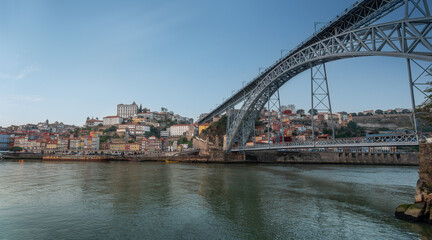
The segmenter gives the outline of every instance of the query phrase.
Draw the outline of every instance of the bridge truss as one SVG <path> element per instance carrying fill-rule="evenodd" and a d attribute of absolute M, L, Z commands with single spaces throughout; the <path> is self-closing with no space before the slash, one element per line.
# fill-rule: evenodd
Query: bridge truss
<path fill-rule="evenodd" d="M 227 131 L 226 148 L 228 152 L 233 146 L 244 147 L 255 127 L 256 118 L 274 93 L 285 83 L 303 71 L 323 66 L 327 62 L 348 58 L 367 56 L 386 56 L 403 58 L 407 59 L 409 70 L 411 61 L 420 60 L 432 62 L 432 48 L 431 39 L 432 19 L 427 0 L 365 0 L 357 3 L 311 37 L 267 69 L 219 106 L 199 122 L 207 122 L 214 116 L 222 113 L 230 106 L 243 102 L 241 109 L 232 116 Z M 371 25 L 384 16 L 401 7 L 405 8 L 405 17 L 401 20 Z M 410 77 L 410 86 L 412 90 L 415 85 Z M 328 94 L 328 108 L 331 112 L 330 99 Z M 411 91 L 413 100 L 413 91 Z"/>

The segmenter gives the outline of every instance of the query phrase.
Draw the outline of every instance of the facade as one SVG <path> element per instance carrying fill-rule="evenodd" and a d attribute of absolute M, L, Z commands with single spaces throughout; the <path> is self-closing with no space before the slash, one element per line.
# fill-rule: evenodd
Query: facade
<path fill-rule="evenodd" d="M 172 125 L 170 128 L 170 136 L 182 136 L 185 132 L 186 134 L 186 136 L 193 136 L 194 134 L 194 125 L 192 124 L 178 124 L 176 125 Z"/>
<path fill-rule="evenodd" d="M 0 133 L 0 151 L 7 151 L 9 148 L 10 142 L 10 138 L 9 134 L 5 133 Z"/>
<path fill-rule="evenodd" d="M 127 131 L 131 134 L 135 134 L 136 130 L 136 126 L 138 125 L 132 123 L 130 124 L 121 124 L 118 126 L 117 133 L 120 134 L 125 134 Z"/>
<path fill-rule="evenodd" d="M 199 126 L 199 133 L 197 134 L 201 134 L 201 132 L 209 127 L 211 125 L 209 123 L 205 123 L 200 125 Z"/>
<path fill-rule="evenodd" d="M 170 136 L 169 133 L 170 135 L 169 129 L 168 129 L 164 131 L 160 131 L 160 136 L 163 137 L 169 137 Z"/>
<path fill-rule="evenodd" d="M 131 104 L 118 104 L 117 107 L 117 116 L 119 116 L 123 118 L 127 118 L 132 117 L 138 113 L 138 105 L 134 102 Z"/>
<path fill-rule="evenodd" d="M 103 124 L 103 121 L 98 119 L 99 118 L 93 119 L 93 118 L 91 119 L 88 117 L 85 124 L 86 127 L 92 127 L 100 125 L 98 124 Z M 56 132 L 58 131 L 53 131 Z M 56 129 L 55 127 L 54 129 Z"/>
<path fill-rule="evenodd" d="M 141 149 L 146 152 L 160 152 L 162 149 L 162 140 L 154 136 L 151 136 L 151 137 L 143 139 Z"/>
<path fill-rule="evenodd" d="M 119 116 L 108 116 L 103 118 L 103 124 L 104 126 L 117 125 L 121 124 L 123 122 L 123 118 Z"/>
<path fill-rule="evenodd" d="M 87 150 L 95 150 L 95 151 L 99 150 L 100 146 L 100 141 L 99 137 L 95 137 L 85 136 L 87 137 L 83 137 L 81 140 L 82 149 Z"/>
<path fill-rule="evenodd" d="M 136 125 L 135 130 L 135 134 L 138 135 L 142 135 L 146 133 L 144 132 L 150 132 L 150 126 L 142 125 Z"/>

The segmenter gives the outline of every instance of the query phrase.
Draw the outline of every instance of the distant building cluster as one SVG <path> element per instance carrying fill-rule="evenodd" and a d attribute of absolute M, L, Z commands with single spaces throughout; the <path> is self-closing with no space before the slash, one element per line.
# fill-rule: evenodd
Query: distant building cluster
<path fill-rule="evenodd" d="M 164 108 L 159 112 L 144 108 L 134 102 L 131 104 L 117 104 L 117 115 L 106 116 L 101 119 L 97 117 L 88 117 L 82 127 L 73 126 L 57 122 L 50 124 L 48 120 L 37 124 L 29 124 L 18 126 L 10 126 L 6 128 L 0 128 L 0 151 L 5 151 L 13 149 L 25 152 L 44 153 L 56 153 L 60 152 L 69 153 L 73 152 L 98 153 L 139 154 L 163 152 L 164 151 L 175 151 L 192 146 L 184 142 L 191 143 L 191 138 L 197 134 L 198 130 L 197 126 L 193 123 L 193 119 L 181 116 Z"/>
<path fill-rule="evenodd" d="M 270 110 L 271 111 L 265 109 L 261 111 L 256 122 L 254 131 L 249 143 L 246 144 L 250 146 L 257 144 L 279 143 L 283 141 L 287 142 L 311 140 L 313 136 L 311 122 L 312 118 L 311 109 L 307 112 L 301 109 L 295 110 L 295 105 L 289 105 L 287 106 L 282 106 L 282 111 Z M 343 127 L 347 127 L 350 122 L 352 122 L 354 117 L 371 116 L 389 114 L 408 114 L 412 112 L 408 109 L 396 108 L 397 109 L 381 110 L 369 110 L 356 113 L 339 112 L 334 114 L 314 112 L 313 116 L 315 135 L 316 139 L 328 139 L 332 137 L 331 133 L 323 131 L 326 129 L 331 129 L 332 119 L 333 119 L 334 128 L 339 129 Z M 199 135 L 210 126 L 207 122 L 199 126 Z M 227 115 L 234 116 L 240 110 L 235 110 L 233 109 L 227 113 Z M 201 114 L 200 118 L 206 117 L 206 114 Z M 213 119 L 213 123 L 219 119 Z"/>

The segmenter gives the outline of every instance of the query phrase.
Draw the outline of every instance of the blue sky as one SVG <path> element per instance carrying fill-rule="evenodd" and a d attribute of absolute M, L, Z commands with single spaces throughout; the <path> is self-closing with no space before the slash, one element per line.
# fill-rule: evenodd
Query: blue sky
<path fill-rule="evenodd" d="M 191 0 L 143 1 L 79 1 L 27 1 L 0 1 L 0 83 L 2 91 L 0 98 L 0 125 L 34 123 L 46 120 L 82 125 L 87 116 L 101 117 L 116 114 L 116 104 L 135 101 L 152 110 L 159 110 L 163 107 L 185 116 L 196 118 L 203 112 L 207 112 L 241 86 L 243 81 L 248 81 L 257 75 L 260 67 L 267 67 L 280 58 L 280 49 L 291 49 L 313 33 L 315 21 L 329 21 L 356 1 L 334 0 L 282 1 L 278 0 L 260 1 L 249 0 L 227 1 Z M 367 57 L 332 62 L 327 65 L 329 83 L 334 111 L 360 111 L 370 109 L 385 109 L 410 106 L 409 92 L 405 60 L 379 57 Z M 310 93 L 309 72 L 304 72 L 283 86 L 281 90 L 282 104 L 294 104 L 299 108 L 310 109 Z"/>

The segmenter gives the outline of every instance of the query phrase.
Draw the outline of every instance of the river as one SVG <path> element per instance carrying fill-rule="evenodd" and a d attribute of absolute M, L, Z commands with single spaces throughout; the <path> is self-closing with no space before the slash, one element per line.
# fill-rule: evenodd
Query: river
<path fill-rule="evenodd" d="M 414 224 L 395 219 L 394 210 L 400 204 L 413 202 L 413 196 L 418 175 L 418 167 L 322 165 L 183 164 L 150 162 L 146 163 L 129 162 L 87 163 L 66 162 L 58 163 L 35 161 L 2 161 L 0 165 L 0 239 L 196 239 L 411 239 L 432 238 L 432 226 L 425 224 Z"/>

